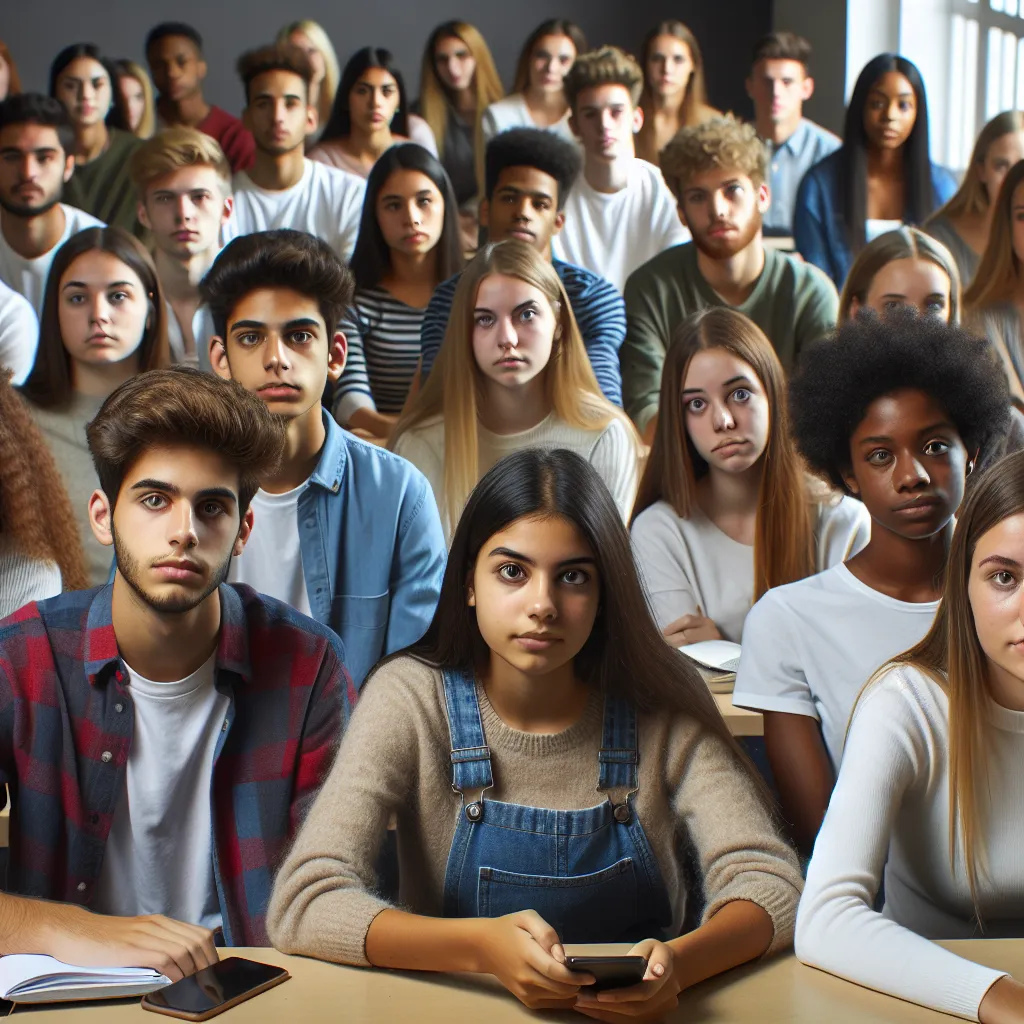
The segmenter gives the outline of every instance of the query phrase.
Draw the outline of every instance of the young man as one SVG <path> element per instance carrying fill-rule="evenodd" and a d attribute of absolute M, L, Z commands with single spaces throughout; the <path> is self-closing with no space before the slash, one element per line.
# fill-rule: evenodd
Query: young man
<path fill-rule="evenodd" d="M 545 130 L 525 128 L 502 132 L 487 145 L 485 161 L 485 198 L 480 207 L 480 221 L 491 243 L 515 237 L 535 247 L 553 266 L 565 287 L 595 374 L 603 393 L 617 405 L 622 405 L 622 386 L 618 355 L 625 333 L 625 313 L 621 295 L 609 281 L 585 268 L 551 257 L 551 243 L 565 225 L 564 202 L 580 170 L 580 159 L 576 146 Z M 438 286 L 424 316 L 421 332 L 422 373 L 425 380 L 443 341 L 459 274 Z"/>
<path fill-rule="evenodd" d="M 664 175 L 678 202 L 680 214 L 692 233 L 693 241 L 664 252 L 633 273 L 626 284 L 627 336 L 621 355 L 626 410 L 646 437 L 653 438 L 664 358 L 674 330 L 687 315 L 711 305 L 729 305 L 745 314 L 765 332 L 787 370 L 802 346 L 827 334 L 834 327 L 839 302 L 834 286 L 822 272 L 796 258 L 763 246 L 761 218 L 769 203 L 765 151 L 752 126 L 727 118 L 717 118 L 681 131 L 663 151 L 661 161 Z"/>
<path fill-rule="evenodd" d="M 181 23 L 162 23 L 150 31 L 144 48 L 157 94 L 157 113 L 161 126 L 181 126 L 194 128 L 216 140 L 227 157 L 233 172 L 251 167 L 255 153 L 255 145 L 251 134 L 239 120 L 220 108 L 205 101 L 201 87 L 207 73 L 201 36 L 193 27 Z"/>
<path fill-rule="evenodd" d="M 565 203 L 565 227 L 552 241 L 554 253 L 560 258 L 584 267 L 607 278 L 620 292 L 632 271 L 666 249 L 689 240 L 689 234 L 679 220 L 674 199 L 657 167 L 635 157 L 634 136 L 643 124 L 643 111 L 637 106 L 643 85 L 643 72 L 634 59 L 616 47 L 607 47 L 578 57 L 565 80 L 566 96 L 572 110 L 570 125 L 583 144 L 584 156 L 583 172 L 574 185 Z"/>
<path fill-rule="evenodd" d="M 102 222 L 88 213 L 60 202 L 64 185 L 74 172 L 74 132 L 65 108 L 59 101 L 39 94 L 21 93 L 0 102 L 0 280 L 29 300 L 37 314 L 41 313 L 47 275 L 56 252 L 68 238 L 87 227 L 102 226 Z"/>
<path fill-rule="evenodd" d="M 354 174 L 307 159 L 304 154 L 305 137 L 317 126 L 316 108 L 308 100 L 313 71 L 305 53 L 290 44 L 278 44 L 243 54 L 237 65 L 248 98 L 243 121 L 254 134 L 257 149 L 254 164 L 248 172 L 239 172 L 234 178 L 235 210 L 223 234 L 225 242 L 238 235 L 280 228 L 301 230 L 325 240 L 343 260 L 347 260 L 355 246 L 366 183 Z"/>
<path fill-rule="evenodd" d="M 12 796 L 7 892 L 0 898 L 0 950 L 47 953 L 67 963 L 148 966 L 177 979 L 217 959 L 212 935 L 220 930 L 227 945 L 267 945 L 264 918 L 274 872 L 328 769 L 356 693 L 343 667 L 343 647 L 331 630 L 248 588 L 224 584 L 232 558 L 243 551 L 253 528 L 252 498 L 261 476 L 277 463 L 284 441 L 283 425 L 245 389 L 193 368 L 179 367 L 137 375 L 109 396 L 87 432 L 101 487 L 89 500 L 90 523 L 98 541 L 113 548 L 117 570 L 112 584 L 27 605 L 0 624 L 0 773 Z"/>
<path fill-rule="evenodd" d="M 774 32 L 764 37 L 755 48 L 751 71 L 746 83 L 747 93 L 754 102 L 756 131 L 767 147 L 770 172 L 771 203 L 764 217 L 764 228 L 768 234 L 790 236 L 797 190 L 801 180 L 810 167 L 840 147 L 841 139 L 802 115 L 803 104 L 813 95 L 814 82 L 809 73 L 811 46 L 807 40 L 791 32 Z"/>
<path fill-rule="evenodd" d="M 138 197 L 138 219 L 151 233 L 154 244 L 154 261 L 168 307 L 168 337 L 175 362 L 188 362 L 209 370 L 209 343 L 214 333 L 212 318 L 207 308 L 200 303 L 199 284 L 220 251 L 219 233 L 228 220 L 233 206 L 230 165 L 216 141 L 198 130 L 183 127 L 166 129 L 147 141 L 133 154 L 130 171 Z"/>
<path fill-rule="evenodd" d="M 279 467 L 262 475 L 253 505 L 259 525 L 245 552 L 232 566 L 232 578 L 283 600 L 335 630 L 345 643 L 346 665 L 357 687 L 380 658 L 419 640 L 434 615 L 446 558 L 446 547 L 437 508 L 427 479 L 406 460 L 344 432 L 320 404 L 328 381 L 336 381 L 344 368 L 347 341 L 337 327 L 354 294 L 353 276 L 324 241 L 300 232 L 281 230 L 239 237 L 226 247 L 202 282 L 201 292 L 212 313 L 216 331 L 210 350 L 215 373 L 240 382 L 288 426 L 285 452 Z"/>

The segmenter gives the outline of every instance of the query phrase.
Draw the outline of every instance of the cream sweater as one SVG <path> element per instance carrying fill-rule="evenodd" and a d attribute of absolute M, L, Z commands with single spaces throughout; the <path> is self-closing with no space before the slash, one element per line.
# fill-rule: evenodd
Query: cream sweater
<path fill-rule="evenodd" d="M 445 869 L 462 802 L 451 786 L 450 739 L 440 672 L 406 655 L 385 665 L 367 680 L 331 772 L 276 880 L 267 916 L 268 935 L 278 949 L 338 962 L 366 965 L 365 940 L 372 920 L 390 905 L 373 892 L 376 860 L 392 814 L 397 820 L 401 906 L 414 914 L 442 916 Z M 639 716 L 639 788 L 635 805 L 668 891 L 676 933 L 682 927 L 687 895 L 681 852 L 683 836 L 690 840 L 701 868 L 706 899 L 705 920 L 733 899 L 751 900 L 764 908 L 774 921 L 773 951 L 791 943 L 796 904 L 802 883 L 795 854 L 778 835 L 751 782 L 733 764 L 723 744 L 682 715 Z M 495 785 L 484 798 L 558 809 L 583 809 L 599 803 L 597 757 L 601 739 L 602 703 L 596 694 L 579 722 L 554 735 L 527 734 L 504 725 L 478 687 L 483 726 L 492 757 Z"/>

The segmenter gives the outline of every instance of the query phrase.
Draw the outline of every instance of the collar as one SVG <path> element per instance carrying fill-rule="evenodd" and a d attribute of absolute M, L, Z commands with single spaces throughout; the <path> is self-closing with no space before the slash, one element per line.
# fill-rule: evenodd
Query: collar
<path fill-rule="evenodd" d="M 322 408 L 322 414 L 326 436 L 316 468 L 309 478 L 310 482 L 336 494 L 340 491 L 348 453 L 348 443 L 344 431 L 327 411 Z"/>
<path fill-rule="evenodd" d="M 797 127 L 790 137 L 777 147 L 774 147 L 776 151 L 787 149 L 795 154 L 804 146 L 809 129 L 808 121 L 803 117 Z"/>

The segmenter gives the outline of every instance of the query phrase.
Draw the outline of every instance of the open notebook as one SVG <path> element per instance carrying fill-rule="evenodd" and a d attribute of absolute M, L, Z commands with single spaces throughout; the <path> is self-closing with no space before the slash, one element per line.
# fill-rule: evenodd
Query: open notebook
<path fill-rule="evenodd" d="M 714 693 L 728 693 L 732 692 L 740 659 L 741 649 L 740 645 L 726 640 L 709 640 L 678 647 L 679 651 L 692 660 L 700 673 Z"/>
<path fill-rule="evenodd" d="M 31 954 L 11 954 L 0 957 L 0 997 L 16 1003 L 42 1003 L 77 1000 L 110 999 L 141 996 L 171 984 L 167 977 L 152 969 L 128 967 L 86 967 L 69 965 L 47 955 Z"/>

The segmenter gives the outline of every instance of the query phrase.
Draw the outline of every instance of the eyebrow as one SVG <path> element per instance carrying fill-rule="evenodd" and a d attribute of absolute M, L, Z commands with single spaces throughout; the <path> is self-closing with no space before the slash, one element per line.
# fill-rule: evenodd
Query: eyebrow
<path fill-rule="evenodd" d="M 157 490 L 175 496 L 180 496 L 182 492 L 179 487 L 171 483 L 152 478 L 147 478 L 137 482 L 131 486 L 130 491 Z M 198 491 L 194 497 L 198 500 L 203 500 L 214 497 L 221 498 L 237 503 L 237 496 L 230 488 L 220 487 L 212 487 Z"/>
<path fill-rule="evenodd" d="M 947 421 L 940 421 L 918 431 L 918 437 L 923 436 L 942 429 L 953 430 L 957 429 L 954 423 Z M 858 443 L 862 445 L 891 442 L 894 439 L 890 436 L 880 435 L 862 438 Z"/>
<path fill-rule="evenodd" d="M 500 546 L 489 552 L 488 557 L 507 557 L 535 566 L 536 562 L 528 556 L 506 547 Z M 596 560 L 593 556 L 582 555 L 563 560 L 557 563 L 558 568 L 570 565 L 583 564 L 596 564 Z"/>
<path fill-rule="evenodd" d="M 991 563 L 1004 566 L 1008 568 L 1017 569 L 1021 569 L 1021 564 L 1016 560 L 1000 555 L 989 555 L 979 563 L 979 568 Z"/>
<path fill-rule="evenodd" d="M 254 95 L 252 103 L 262 99 L 269 99 L 274 100 L 278 98 L 278 97 L 268 91 L 264 91 Z M 285 99 L 293 99 L 302 100 L 302 97 L 299 93 L 285 92 L 280 98 Z"/>
<path fill-rule="evenodd" d="M 282 330 L 289 330 L 299 328 L 314 328 L 319 329 L 320 325 L 318 320 L 307 317 L 293 319 L 282 324 Z M 253 320 L 240 320 L 231 324 L 230 331 L 234 332 L 241 329 L 266 329 L 269 325 L 265 322 Z"/>
<path fill-rule="evenodd" d="M 104 288 L 125 287 L 133 288 L 136 286 L 130 281 L 114 281 L 103 286 Z M 69 281 L 64 285 L 62 290 L 66 290 L 70 288 L 88 288 L 88 283 L 79 281 Z"/>
<path fill-rule="evenodd" d="M 869 93 L 877 96 L 881 96 L 886 99 L 890 99 L 889 94 L 880 89 L 874 88 Z M 907 98 L 911 98 L 915 96 L 914 91 L 903 91 L 898 93 L 896 98 L 902 99 Z"/>
<path fill-rule="evenodd" d="M 59 147 L 55 146 L 44 146 L 23 149 L 16 146 L 5 146 L 0 151 L 0 155 L 9 155 L 13 154 L 24 155 L 32 154 L 39 155 L 55 153 L 59 151 Z"/>
<path fill-rule="evenodd" d="M 524 195 L 536 198 L 553 199 L 552 195 L 541 190 L 532 190 L 524 189 L 509 185 L 505 185 L 496 190 L 496 194 L 501 194 L 503 193 L 515 195 Z"/>
<path fill-rule="evenodd" d="M 738 383 L 744 383 L 750 385 L 753 383 L 744 375 L 739 375 L 728 379 L 721 385 L 724 389 Z M 682 391 L 682 395 L 701 393 L 705 393 L 705 388 L 689 388 Z"/>
<path fill-rule="evenodd" d="M 406 198 L 405 196 L 392 193 L 390 194 L 386 194 L 380 197 L 380 201 L 385 201 L 393 199 L 402 200 Z M 422 197 L 429 196 L 433 194 L 430 189 L 421 189 L 414 194 L 413 198 L 418 199 Z"/>

